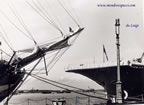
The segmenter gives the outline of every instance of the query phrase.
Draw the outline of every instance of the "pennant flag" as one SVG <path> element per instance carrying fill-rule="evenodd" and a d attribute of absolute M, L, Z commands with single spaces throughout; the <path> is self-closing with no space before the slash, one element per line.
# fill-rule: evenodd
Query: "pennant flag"
<path fill-rule="evenodd" d="M 103 55 L 104 53 L 107 60 L 108 61 L 109 60 L 104 46 L 103 44 Z M 105 61 L 104 59 L 102 60 Z M 104 56 L 102 57 L 104 58 Z"/>

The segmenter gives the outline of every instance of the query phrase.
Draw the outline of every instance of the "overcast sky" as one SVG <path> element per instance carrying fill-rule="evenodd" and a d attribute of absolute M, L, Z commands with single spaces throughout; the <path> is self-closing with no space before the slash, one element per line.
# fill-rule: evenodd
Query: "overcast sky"
<path fill-rule="evenodd" d="M 115 19 L 119 18 L 121 26 L 120 34 L 121 52 L 121 59 L 125 60 L 126 59 L 132 59 L 141 56 L 142 52 L 144 52 L 143 19 L 143 5 L 142 0 L 60 0 L 70 11 L 81 26 L 85 27 L 85 29 L 78 38 L 74 44 L 64 55 L 50 72 L 48 78 L 55 80 L 61 81 L 67 83 L 80 87 L 88 88 L 88 86 L 97 89 L 101 87 L 96 84 L 91 80 L 87 79 L 87 78 L 77 74 L 69 73 L 65 73 L 65 68 L 72 64 L 91 63 L 95 62 L 101 64 L 103 59 L 103 54 L 102 47 L 104 43 L 109 58 L 111 62 L 116 61 L 115 30 L 114 23 L 115 25 Z M 25 31 L 17 19 L 13 14 L 12 9 L 16 10 L 16 13 L 21 16 L 28 28 L 37 42 L 41 43 L 53 38 L 61 36 L 57 30 L 52 27 L 33 10 L 26 2 L 26 0 L 11 0 L 1 1 L 0 6 L 1 13 L 0 14 L 0 23 L 6 32 L 9 39 L 12 45 L 15 50 L 23 48 L 27 48 L 34 45 L 32 41 L 16 29 L 8 20 L 4 14 L 6 14 L 10 19 L 13 22 L 21 29 Z M 47 9 L 51 16 L 58 25 L 63 29 L 66 34 L 69 26 L 76 27 L 76 25 L 66 13 L 62 9 L 56 0 L 47 0 L 48 3 L 46 3 L 46 0 L 39 0 L 42 4 L 45 9 Z M 42 83 L 37 80 L 32 79 L 22 87 L 24 88 L 50 88 L 50 86 L 43 84 L 43 87 L 36 85 Z M 118 5 L 123 4 L 135 4 L 135 7 L 98 7 L 99 4 L 103 4 L 105 5 L 110 4 L 114 4 L 114 3 Z M 4 50 L 8 50 L 5 44 L 1 46 Z M 127 27 L 127 25 L 137 25 L 137 27 Z M 30 4 L 33 2 L 31 0 L 27 0 Z M 83 85 L 77 85 L 81 83 Z M 0 30 L 4 33 L 2 29 Z"/>

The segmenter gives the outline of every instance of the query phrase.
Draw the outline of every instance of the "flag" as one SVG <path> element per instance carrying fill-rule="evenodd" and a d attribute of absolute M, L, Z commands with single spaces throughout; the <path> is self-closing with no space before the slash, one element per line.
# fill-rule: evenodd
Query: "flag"
<path fill-rule="evenodd" d="M 104 46 L 103 44 L 103 55 L 104 53 L 107 60 L 108 61 L 109 60 Z"/>

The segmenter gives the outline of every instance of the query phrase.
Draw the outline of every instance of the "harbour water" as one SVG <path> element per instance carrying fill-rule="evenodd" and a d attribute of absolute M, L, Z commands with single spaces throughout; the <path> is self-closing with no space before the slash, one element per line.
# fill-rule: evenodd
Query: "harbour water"
<path fill-rule="evenodd" d="M 57 105 L 56 102 L 57 101 L 65 101 L 65 105 L 93 105 L 97 104 L 104 103 L 107 101 L 105 100 L 96 98 L 82 95 L 76 93 L 70 92 L 72 93 L 55 93 L 47 94 L 35 93 L 19 94 L 13 96 L 9 102 L 9 105 Z M 85 94 L 95 96 L 101 97 L 105 97 L 105 93 L 102 91 L 97 91 L 97 93 L 93 92 L 82 92 Z M 58 105 L 62 105 L 60 102 Z M 0 104 L 3 105 L 3 102 Z"/>

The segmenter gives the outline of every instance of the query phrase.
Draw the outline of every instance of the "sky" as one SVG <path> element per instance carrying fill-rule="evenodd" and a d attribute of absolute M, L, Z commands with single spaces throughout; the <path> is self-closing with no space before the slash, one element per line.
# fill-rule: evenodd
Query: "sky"
<path fill-rule="evenodd" d="M 142 52 L 144 52 L 143 19 L 143 4 L 142 0 L 60 0 L 70 11 L 74 17 L 81 26 L 85 28 L 76 41 L 57 63 L 50 72 L 48 76 L 42 75 L 47 78 L 58 81 L 78 87 L 85 88 L 89 88 L 102 89 L 102 87 L 97 84 L 93 81 L 85 77 L 78 74 L 68 73 L 65 72 L 68 66 L 74 67 L 74 65 L 82 64 L 82 63 L 86 64 L 90 64 L 94 63 L 99 64 L 103 63 L 103 52 L 102 47 L 104 44 L 110 61 L 111 62 L 116 61 L 116 53 L 115 26 L 114 28 L 115 23 L 115 19 L 119 18 L 121 26 L 120 27 L 120 32 L 121 54 L 121 59 L 123 60 L 136 58 L 141 56 Z M 0 16 L 1 32 L 4 36 L 4 29 L 7 34 L 7 36 L 12 46 L 15 50 L 20 49 L 26 48 L 34 46 L 34 44 L 32 40 L 24 35 L 15 28 L 6 17 L 8 16 L 11 21 L 19 28 L 26 33 L 26 32 L 21 25 L 18 20 L 13 14 L 12 10 L 16 12 L 23 20 L 27 27 L 29 31 L 37 42 L 40 43 L 50 40 L 53 38 L 60 37 L 60 33 L 48 23 L 27 4 L 29 3 L 33 4 L 32 0 L 9 0 L 3 1 L 1 0 L 0 7 Z M 62 29 L 66 34 L 68 31 L 68 27 L 70 26 L 75 29 L 76 25 L 72 20 L 65 12 L 58 3 L 57 0 L 33 0 L 36 1 L 40 1 L 43 6 L 49 13 L 52 18 Z M 23 85 L 20 89 L 53 89 L 53 87 L 32 78 Z M 109 4 L 126 5 L 130 5 L 134 3 L 135 7 L 97 7 L 102 4 L 105 5 Z M 10 53 L 8 47 L 2 42 L 1 48 L 5 50 Z"/>

